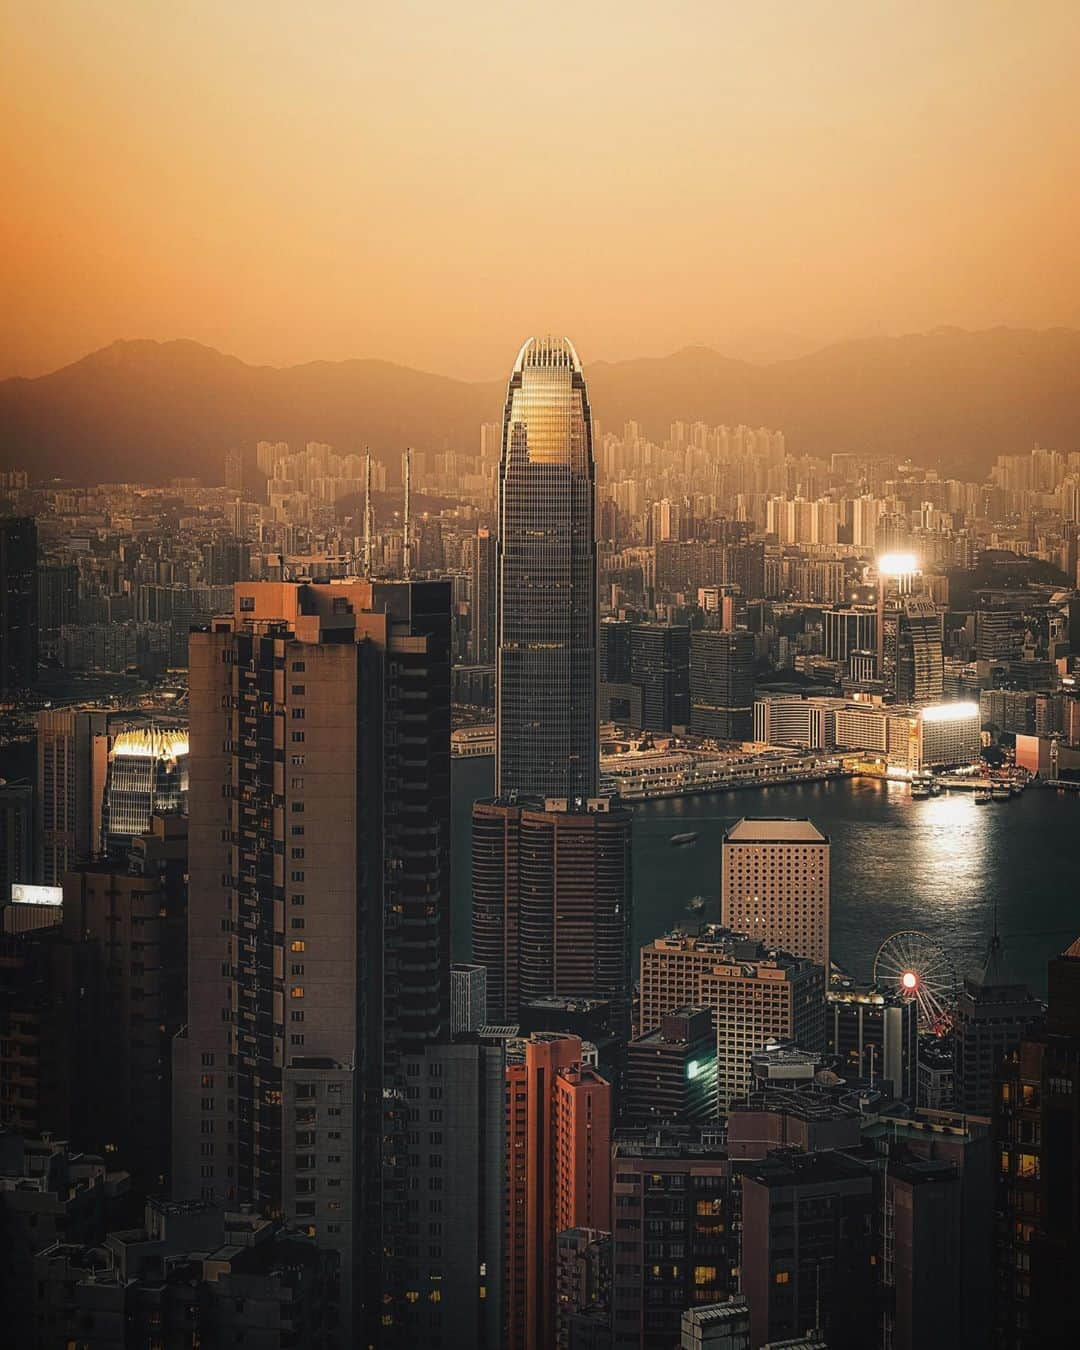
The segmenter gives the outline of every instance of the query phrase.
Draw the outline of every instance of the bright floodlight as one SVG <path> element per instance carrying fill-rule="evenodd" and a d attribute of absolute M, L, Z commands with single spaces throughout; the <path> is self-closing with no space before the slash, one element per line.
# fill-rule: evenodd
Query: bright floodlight
<path fill-rule="evenodd" d="M 914 990 L 918 982 L 916 974 L 910 970 L 903 973 L 901 980 L 902 986 L 907 990 Z"/>
<path fill-rule="evenodd" d="M 973 702 L 955 702 L 943 704 L 933 705 L 921 710 L 921 717 L 924 722 L 955 720 L 979 715 L 980 711 L 979 705 Z"/>
<path fill-rule="evenodd" d="M 916 574 L 919 570 L 919 562 L 917 557 L 910 553 L 889 553 L 880 556 L 877 560 L 877 568 L 879 575 L 895 577 L 901 577 Z"/>

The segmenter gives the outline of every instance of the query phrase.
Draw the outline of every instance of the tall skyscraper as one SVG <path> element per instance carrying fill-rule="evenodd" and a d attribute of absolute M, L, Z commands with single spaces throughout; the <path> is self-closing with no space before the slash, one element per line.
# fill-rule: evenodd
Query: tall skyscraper
<path fill-rule="evenodd" d="M 576 803 L 554 800 L 496 798 L 475 803 L 473 814 L 473 957 L 487 968 L 488 1021 L 495 1023 L 517 1022 L 524 1003 L 550 996 L 587 996 L 611 1000 L 616 1025 L 626 1034 L 630 1018 L 631 812 L 602 797 Z"/>
<path fill-rule="evenodd" d="M 126 853 L 135 837 L 149 830 L 154 815 L 186 813 L 188 784 L 188 734 L 186 728 L 143 725 L 128 728 L 113 736 L 108 756 L 108 769 L 102 813 L 103 851 L 114 855 Z"/>
<path fill-rule="evenodd" d="M 611 1231 L 610 1153 L 611 1127 L 611 1092 L 609 1084 L 582 1061 L 582 1043 L 577 1036 L 539 1032 L 526 1043 L 523 1061 L 506 1066 L 507 1219 L 506 1270 L 507 1330 L 505 1345 L 509 1350 L 546 1350 L 554 1344 L 556 1316 L 556 1237 L 563 1230 L 580 1227 Z"/>
<path fill-rule="evenodd" d="M 406 1103 L 404 1059 L 447 1034 L 449 1023 L 449 594 L 446 582 L 376 582 L 351 579 L 340 583 L 238 583 L 234 614 L 192 634 L 190 648 L 190 839 L 189 1020 L 174 1050 L 174 1195 L 251 1205 L 307 1224 L 320 1242 L 341 1253 L 341 1325 L 362 1344 L 382 1322 L 386 1267 L 403 1255 L 405 1204 Z"/>
<path fill-rule="evenodd" d="M 29 689 L 36 683 L 38 655 L 38 581 L 37 528 L 33 519 L 26 517 L 7 517 L 0 520 L 0 696 Z"/>
<path fill-rule="evenodd" d="M 957 1005 L 953 1035 L 954 1098 L 957 1109 L 968 1114 L 989 1115 L 993 1105 L 993 1083 L 1003 1058 L 1014 1050 L 1026 1032 L 1041 1020 L 1042 1005 L 1011 969 L 999 934 L 994 932 L 985 961 L 978 971 L 966 977 Z"/>
<path fill-rule="evenodd" d="M 497 551 L 497 710 L 496 793 L 516 791 L 571 800 L 596 796 L 598 768 L 597 676 L 597 564 L 595 538 L 595 472 L 590 408 L 580 360 L 569 339 L 547 337 L 530 339 L 522 346 L 511 374 L 504 413 L 502 452 L 499 473 L 499 521 Z"/>
<path fill-rule="evenodd" d="M 725 833 L 722 854 L 721 920 L 726 927 L 769 945 L 808 959 L 822 967 L 828 980 L 830 905 L 829 840 L 807 819 L 743 819 Z"/>

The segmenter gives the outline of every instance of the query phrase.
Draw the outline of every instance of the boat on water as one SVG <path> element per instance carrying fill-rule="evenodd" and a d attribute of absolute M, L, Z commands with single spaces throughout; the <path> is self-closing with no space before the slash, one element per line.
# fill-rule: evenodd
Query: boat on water
<path fill-rule="evenodd" d="M 943 786 L 935 780 L 930 783 L 930 796 L 937 797 L 943 794 Z"/>
<path fill-rule="evenodd" d="M 670 839 L 670 842 L 673 846 L 682 847 L 691 845 L 695 843 L 699 837 L 697 832 L 687 832 L 673 835 Z"/>
<path fill-rule="evenodd" d="M 701 896 L 695 896 L 688 902 L 687 907 L 688 911 L 695 914 L 700 913 L 705 909 L 705 899 Z"/>
<path fill-rule="evenodd" d="M 992 799 L 991 792 L 987 790 L 980 790 L 975 792 L 974 801 L 976 805 L 983 805 L 991 803 Z"/>
<path fill-rule="evenodd" d="M 913 781 L 911 785 L 911 798 L 918 800 L 929 799 L 931 795 L 931 789 L 928 783 L 921 781 Z"/>
<path fill-rule="evenodd" d="M 991 797 L 993 801 L 1005 801 L 1010 800 L 1012 794 L 1011 789 L 1007 786 L 995 786 L 991 791 Z"/>

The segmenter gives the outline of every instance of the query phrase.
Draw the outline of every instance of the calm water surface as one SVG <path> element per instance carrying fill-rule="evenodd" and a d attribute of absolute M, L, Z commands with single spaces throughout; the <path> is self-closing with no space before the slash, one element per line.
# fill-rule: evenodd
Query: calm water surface
<path fill-rule="evenodd" d="M 702 918 L 719 920 L 721 841 L 725 828 L 742 816 L 807 816 L 831 838 L 833 958 L 856 977 L 868 978 L 877 947 L 892 931 L 919 928 L 949 947 L 962 975 L 979 963 L 992 928 L 994 904 L 1013 968 L 1034 990 L 1045 991 L 1046 961 L 1080 933 L 1080 795 L 1031 790 L 1009 802 L 977 807 L 967 793 L 914 802 L 903 786 L 865 779 L 760 789 L 638 804 L 634 807 L 634 948 L 679 922 L 697 922 L 685 906 L 697 894 L 707 900 Z M 454 879 L 453 946 L 456 960 L 470 957 L 470 812 L 472 800 L 492 791 L 493 759 L 454 761 L 453 875 Z M 684 849 L 670 845 L 671 834 L 697 830 L 698 843 Z"/>

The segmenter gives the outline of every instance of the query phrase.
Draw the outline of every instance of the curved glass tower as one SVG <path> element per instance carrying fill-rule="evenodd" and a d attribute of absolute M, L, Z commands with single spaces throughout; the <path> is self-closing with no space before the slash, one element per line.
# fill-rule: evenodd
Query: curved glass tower
<path fill-rule="evenodd" d="M 499 489 L 499 526 L 497 550 L 497 737 L 496 792 L 572 799 L 596 796 L 598 775 L 596 550 L 594 520 L 595 479 L 590 409 L 580 359 L 567 338 L 531 338 L 520 350 L 510 379 L 504 414 Z"/>

